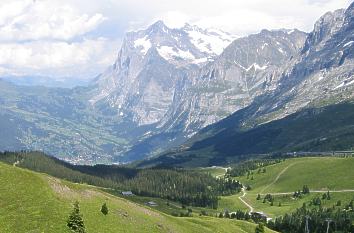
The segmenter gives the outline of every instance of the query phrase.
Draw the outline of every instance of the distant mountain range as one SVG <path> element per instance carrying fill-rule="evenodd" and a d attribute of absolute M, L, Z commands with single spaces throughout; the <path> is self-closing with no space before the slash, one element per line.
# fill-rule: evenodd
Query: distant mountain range
<path fill-rule="evenodd" d="M 16 85 L 29 86 L 35 86 L 54 87 L 69 88 L 73 88 L 77 86 L 83 86 L 87 85 L 92 81 L 88 80 L 82 80 L 70 77 L 61 78 L 57 78 L 41 76 L 15 76 L 11 75 L 9 76 L 0 76 L 0 79 L 12 83 Z"/>
<path fill-rule="evenodd" d="M 160 161 L 153 159 L 159 164 L 163 159 L 193 156 L 208 152 L 208 163 L 212 163 L 214 156 L 222 157 L 225 151 L 217 149 L 219 140 L 228 151 L 224 156 L 304 148 L 300 147 L 268 146 L 268 141 L 256 150 L 241 150 L 239 145 L 245 143 L 253 148 L 252 139 L 247 132 L 291 119 L 307 109 L 321 109 L 353 98 L 354 70 L 353 56 L 354 52 L 354 3 L 347 9 L 327 13 L 317 21 L 313 31 L 309 34 L 296 30 L 263 30 L 259 33 L 238 39 L 226 32 L 210 29 L 203 29 L 188 24 L 178 29 L 168 28 L 161 20 L 144 30 L 127 33 L 115 63 L 87 86 L 74 89 L 18 86 L 0 80 L 0 150 L 34 149 L 41 150 L 74 163 L 119 163 L 142 159 L 163 153 Z M 257 134 L 257 140 L 275 136 L 260 130 Z M 314 136 L 302 140 L 314 140 Z"/>

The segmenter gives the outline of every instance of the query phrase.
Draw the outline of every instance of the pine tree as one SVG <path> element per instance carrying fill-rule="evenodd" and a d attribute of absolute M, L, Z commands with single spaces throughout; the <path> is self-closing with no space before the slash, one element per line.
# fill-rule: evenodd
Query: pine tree
<path fill-rule="evenodd" d="M 74 204 L 74 208 L 67 221 L 67 225 L 73 233 L 84 233 L 86 232 L 82 216 L 80 213 L 79 203 L 77 200 Z"/>
<path fill-rule="evenodd" d="M 256 200 L 260 200 L 261 198 L 260 194 L 258 194 Z"/>
<path fill-rule="evenodd" d="M 264 225 L 263 223 L 259 223 L 255 230 L 255 233 L 264 233 L 265 232 Z"/>
<path fill-rule="evenodd" d="M 228 210 L 226 210 L 225 213 L 225 218 L 230 218 L 230 215 Z"/>
<path fill-rule="evenodd" d="M 245 212 L 244 217 L 244 218 L 247 222 L 250 218 L 250 214 L 247 212 Z"/>
<path fill-rule="evenodd" d="M 105 215 L 107 215 L 109 211 L 107 206 L 106 203 L 104 203 L 101 208 L 101 212 Z"/>
<path fill-rule="evenodd" d="M 327 200 L 330 200 L 331 198 L 329 190 L 327 193 Z"/>
<path fill-rule="evenodd" d="M 353 211 L 354 204 L 352 199 L 349 204 L 349 206 Z"/>
<path fill-rule="evenodd" d="M 305 194 L 309 194 L 310 192 L 309 188 L 306 184 L 305 186 L 304 184 L 302 193 Z"/>
<path fill-rule="evenodd" d="M 324 193 L 323 192 L 322 199 L 327 199 L 327 195 L 328 194 Z"/>

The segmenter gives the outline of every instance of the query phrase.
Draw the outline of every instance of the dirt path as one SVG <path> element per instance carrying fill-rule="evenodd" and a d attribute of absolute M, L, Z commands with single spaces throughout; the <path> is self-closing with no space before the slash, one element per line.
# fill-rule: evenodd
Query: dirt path
<path fill-rule="evenodd" d="M 260 193 L 262 194 L 264 191 L 272 185 L 275 184 L 283 173 L 287 171 L 286 170 L 295 164 L 297 163 L 293 163 L 289 165 L 281 171 L 273 181 L 264 188 L 262 189 Z M 250 212 L 254 212 L 254 210 L 253 206 L 252 206 L 243 199 L 247 194 L 247 191 L 246 193 L 244 186 L 242 189 L 243 195 L 238 197 L 240 201 L 246 205 L 250 210 Z"/>
<path fill-rule="evenodd" d="M 246 195 L 247 193 L 245 190 L 244 186 L 242 189 L 243 195 L 238 197 L 240 201 L 246 205 L 250 210 L 250 212 L 254 212 L 254 208 L 248 203 L 243 199 Z"/>
<path fill-rule="evenodd" d="M 264 194 L 262 193 L 271 186 L 275 184 L 281 176 L 283 174 L 291 167 L 297 163 L 291 163 L 280 172 L 279 173 L 275 179 L 269 184 L 260 191 L 260 194 Z"/>
<path fill-rule="evenodd" d="M 331 193 L 341 193 L 350 192 L 354 192 L 354 190 L 348 189 L 346 190 L 310 190 L 310 193 L 327 193 L 329 191 Z M 281 192 L 277 193 L 268 193 L 274 196 L 279 195 L 291 195 L 295 193 L 293 192 Z"/>

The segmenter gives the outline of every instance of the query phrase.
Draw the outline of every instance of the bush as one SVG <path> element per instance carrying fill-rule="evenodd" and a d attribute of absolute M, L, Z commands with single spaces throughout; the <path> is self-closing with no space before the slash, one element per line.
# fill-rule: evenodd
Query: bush
<path fill-rule="evenodd" d="M 204 210 L 202 210 L 201 213 L 202 216 L 208 216 L 208 213 Z"/>
<path fill-rule="evenodd" d="M 107 215 L 109 211 L 107 206 L 106 203 L 104 203 L 101 208 L 101 212 L 105 215 Z"/>
<path fill-rule="evenodd" d="M 259 223 L 255 230 L 255 233 L 264 233 L 265 232 L 264 228 L 264 224 L 263 223 Z"/>

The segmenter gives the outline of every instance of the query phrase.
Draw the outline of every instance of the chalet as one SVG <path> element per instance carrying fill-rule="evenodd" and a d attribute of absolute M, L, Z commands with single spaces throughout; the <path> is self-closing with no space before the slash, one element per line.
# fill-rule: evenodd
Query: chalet
<path fill-rule="evenodd" d="M 262 220 L 267 222 L 273 219 L 271 218 L 270 218 L 265 214 L 262 212 L 251 212 L 250 214 L 252 218 L 253 219 Z"/>
<path fill-rule="evenodd" d="M 150 202 L 146 202 L 145 204 L 152 207 L 158 206 L 158 204 L 152 201 L 148 201 Z"/>
<path fill-rule="evenodd" d="M 120 193 L 124 196 L 133 196 L 134 194 L 133 195 L 132 191 L 123 191 Z"/>
<path fill-rule="evenodd" d="M 255 219 L 262 220 L 266 220 L 267 218 L 267 216 L 262 212 L 251 212 L 250 214 L 254 220 Z"/>

